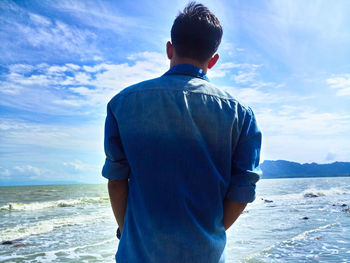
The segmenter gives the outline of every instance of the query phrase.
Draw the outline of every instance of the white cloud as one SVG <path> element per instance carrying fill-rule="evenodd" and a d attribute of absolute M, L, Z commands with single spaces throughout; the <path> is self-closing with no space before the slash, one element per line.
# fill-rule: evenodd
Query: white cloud
<path fill-rule="evenodd" d="M 47 71 L 47 72 L 52 74 L 57 73 L 62 73 L 67 71 L 71 68 L 70 67 L 64 66 L 52 66 L 48 68 Z"/>
<path fill-rule="evenodd" d="M 73 87 L 68 89 L 71 90 L 73 92 L 83 96 L 87 96 L 92 94 L 93 92 L 94 94 L 94 90 L 90 89 L 86 87 L 80 86 L 82 87 Z"/>
<path fill-rule="evenodd" d="M 0 119 L 0 131 L 5 131 L 19 129 L 23 129 L 27 128 L 27 125 L 23 123 L 18 123 L 20 122 L 13 121 L 9 119 Z"/>
<path fill-rule="evenodd" d="M 251 64 L 242 64 L 239 71 L 236 74 L 232 75 L 232 79 L 238 84 L 247 84 L 251 83 L 255 81 L 258 75 L 257 69 L 261 67 L 261 65 Z"/>
<path fill-rule="evenodd" d="M 73 70 L 79 70 L 80 68 L 80 66 L 78 65 L 73 64 L 69 63 L 65 64 L 66 66 Z"/>
<path fill-rule="evenodd" d="M 233 75 L 232 78 L 237 84 L 245 84 L 253 81 L 257 75 L 255 71 L 245 72 L 240 70 L 237 74 Z"/>
<path fill-rule="evenodd" d="M 15 166 L 4 168 L 6 167 L 0 167 L 0 180 L 2 179 L 7 181 L 10 180 L 14 180 L 19 182 L 28 180 L 39 180 L 37 179 L 46 180 L 51 180 L 56 178 L 51 177 L 55 174 L 50 170 L 45 167 L 41 167 L 35 166 L 31 164 L 24 164 L 22 165 L 13 165 Z M 57 176 L 56 174 L 55 177 Z"/>
<path fill-rule="evenodd" d="M 329 61 L 328 53 L 338 49 L 336 53 L 347 53 L 346 49 L 350 42 L 349 25 L 349 5 L 342 1 L 338 1 L 333 3 L 320 1 L 284 1 L 275 0 L 266 2 L 261 6 L 245 8 L 244 13 L 238 8 L 237 14 L 240 18 L 237 25 L 244 32 L 244 36 L 251 38 L 251 41 L 256 44 L 258 49 L 262 51 L 267 55 L 282 63 L 292 69 L 304 71 L 310 71 L 311 68 L 325 62 L 332 63 L 330 60 L 337 61 L 335 53 Z"/>
<path fill-rule="evenodd" d="M 51 102 L 62 107 L 71 107 L 78 108 L 84 105 L 88 104 L 85 100 L 76 98 L 72 96 L 69 97 L 71 98 L 63 99 L 56 99 Z"/>
<path fill-rule="evenodd" d="M 258 80 L 259 74 L 258 69 L 262 67 L 262 65 L 255 64 L 243 63 L 224 62 L 214 66 L 212 70 L 208 70 L 208 78 L 222 78 L 228 76 L 226 75 L 231 75 L 231 79 L 237 84 L 249 85 L 253 87 L 271 86 L 276 84 L 271 82 L 267 82 Z"/>
<path fill-rule="evenodd" d="M 59 114 L 71 107 L 77 108 L 86 106 L 90 106 L 98 107 L 105 104 L 114 95 L 122 89 L 130 85 L 144 80 L 161 76 L 168 68 L 168 61 L 165 55 L 154 52 L 140 52 L 128 56 L 128 63 L 115 64 L 109 63 L 98 63 L 94 65 L 77 65 L 69 63 L 62 65 L 54 65 L 42 64 L 36 65 L 16 64 L 9 66 L 9 72 L 0 84 L 1 92 L 8 94 L 7 101 L 4 100 L 0 103 L 20 108 L 29 107 L 33 110 L 44 110 L 46 105 L 46 111 L 51 111 Z"/>
<path fill-rule="evenodd" d="M 223 40 L 221 44 L 220 45 L 219 49 L 222 50 L 226 51 L 228 55 L 232 57 L 236 55 L 241 52 L 244 52 L 245 50 L 244 48 L 240 47 L 234 47 L 236 46 L 232 43 L 228 42 L 224 40 Z"/>
<path fill-rule="evenodd" d="M 213 69 L 208 70 L 208 77 L 210 78 L 214 78 L 225 77 L 229 74 L 232 74 L 232 78 L 237 84 L 248 83 L 253 82 L 258 75 L 257 70 L 262 65 L 243 63 L 242 64 L 230 62 L 226 62 L 220 63 L 219 61 L 218 65 L 214 65 Z M 239 71 L 233 75 L 232 73 L 233 68 Z"/>
<path fill-rule="evenodd" d="M 40 176 L 42 174 L 42 170 L 37 167 L 35 167 L 31 165 L 24 165 L 20 166 L 15 166 L 14 169 L 17 173 L 18 172 L 22 174 L 29 175 L 35 175 Z"/>
<path fill-rule="evenodd" d="M 326 154 L 331 150 L 337 153 L 336 157 L 338 161 L 349 161 L 350 151 L 350 141 L 342 139 L 341 137 L 329 137 L 321 138 L 317 137 L 313 138 L 308 136 L 302 136 L 302 134 L 288 135 L 278 135 L 280 134 L 270 135 L 266 134 L 263 129 L 263 143 L 262 152 L 265 160 L 274 160 L 281 159 L 299 162 L 303 163 L 307 162 L 328 163 L 332 160 L 325 159 Z"/>
<path fill-rule="evenodd" d="M 276 89 L 278 89 L 286 86 L 285 85 L 284 83 L 277 84 L 273 82 L 269 82 L 261 81 L 257 80 L 259 81 L 253 81 L 250 85 L 251 87 L 256 88 L 264 88 L 268 87 Z"/>
<path fill-rule="evenodd" d="M 338 94 L 336 95 L 341 96 L 350 96 L 350 87 L 342 89 L 336 93 Z"/>
<path fill-rule="evenodd" d="M 55 3 L 56 4 L 52 6 L 59 11 L 63 10 L 71 16 L 78 20 L 79 22 L 89 26 L 90 27 L 94 27 L 100 30 L 104 30 L 106 29 L 111 30 L 117 33 L 126 32 L 131 28 L 137 28 L 138 31 L 142 28 L 145 28 L 145 23 L 148 22 L 136 17 L 130 16 L 126 16 L 122 14 L 116 9 L 117 5 L 115 4 L 110 5 L 109 3 L 104 1 L 98 2 L 98 8 L 96 2 L 82 1 L 60 1 Z"/>
<path fill-rule="evenodd" d="M 24 64 L 14 64 L 9 66 L 9 71 L 15 73 L 23 74 L 31 72 L 34 68 L 32 65 Z"/>
<path fill-rule="evenodd" d="M 6 168 L 0 167 L 0 178 L 10 178 L 11 174 L 10 170 Z"/>
<path fill-rule="evenodd" d="M 291 95 L 287 96 L 279 95 L 267 91 L 263 91 L 259 88 L 239 88 L 228 86 L 223 86 L 219 88 L 221 88 L 230 92 L 242 103 L 254 106 L 262 104 L 263 105 L 269 105 L 273 104 L 280 103 L 287 100 L 292 100 L 296 97 Z"/>
<path fill-rule="evenodd" d="M 337 153 L 337 159 L 346 161 L 350 155 L 350 140 L 346 139 L 350 131 L 350 115 L 342 113 L 321 112 L 311 107 L 283 105 L 279 109 L 263 108 L 259 108 L 255 111 L 259 125 L 263 133 L 263 149 L 265 159 L 281 159 L 292 160 L 302 162 L 314 161 L 319 162 L 325 162 L 325 156 L 331 151 Z"/>
<path fill-rule="evenodd" d="M 220 48 L 227 51 L 233 50 L 234 48 L 232 43 L 225 41 L 225 39 L 223 39 L 220 45 Z"/>
<path fill-rule="evenodd" d="M 1 93 L 9 95 L 18 95 L 22 89 L 21 86 L 11 83 L 4 82 L 0 82 L 0 93 Z"/>
<path fill-rule="evenodd" d="M 107 64 L 101 63 L 103 64 L 99 64 L 92 66 L 87 66 L 85 65 L 81 67 L 87 72 L 92 73 L 98 72 L 104 70 L 105 70 L 105 68 Z"/>
<path fill-rule="evenodd" d="M 292 29 L 300 31 L 302 30 L 321 37 L 324 41 L 328 39 L 337 39 L 347 37 L 349 36 L 348 32 L 343 32 L 342 30 L 345 25 L 348 18 L 348 7 L 341 2 L 339 2 L 332 4 L 325 4 L 321 2 L 303 2 L 302 7 L 298 1 L 293 1 L 283 2 L 276 0 L 274 0 L 269 6 L 275 19 L 276 24 L 280 29 L 284 29 L 290 31 Z"/>
<path fill-rule="evenodd" d="M 85 163 L 80 160 L 75 160 L 71 162 L 64 162 L 63 165 L 65 166 L 72 167 L 77 171 L 95 171 L 101 167 L 87 163 Z"/>
<path fill-rule="evenodd" d="M 325 158 L 326 161 L 332 161 L 336 159 L 337 154 L 331 151 L 332 152 L 328 152 Z"/>
<path fill-rule="evenodd" d="M 26 121 L 15 119 L 0 119 L 0 134 L 2 145 L 5 149 L 9 149 L 15 145 L 17 146 L 22 145 L 30 145 L 56 149 L 76 149 L 97 152 L 102 152 L 103 140 L 103 121 L 95 124 L 80 124 L 73 125 L 43 124 L 31 123 Z"/>
<path fill-rule="evenodd" d="M 231 69 L 244 67 L 246 65 L 244 64 L 238 64 L 230 62 L 227 62 L 221 63 L 219 61 L 218 65 L 216 65 L 211 69 L 208 70 L 207 74 L 209 78 L 215 78 L 224 77 L 229 73 L 231 72 Z"/>
<path fill-rule="evenodd" d="M 350 74 L 343 74 L 341 75 L 337 75 L 327 79 L 326 80 L 327 83 L 331 88 L 336 90 L 336 95 L 339 96 L 350 96 Z"/>
<path fill-rule="evenodd" d="M 53 19 L 47 16 L 32 12 L 27 8 L 20 7 L 20 4 L 11 3 L 5 7 L 6 12 L 6 21 L 1 30 L 4 41 L 2 51 L 6 57 L 12 60 L 12 57 L 29 55 L 26 50 L 32 48 L 33 55 L 39 54 L 45 58 L 57 55 L 62 56 L 69 54 L 73 54 L 82 57 L 93 55 L 98 56 L 101 52 L 95 47 L 97 37 L 95 33 L 87 28 L 82 28 L 76 23 L 66 23 L 57 18 Z M 16 42 L 11 41 L 15 38 Z"/>
<path fill-rule="evenodd" d="M 102 61 L 103 59 L 103 57 L 99 56 L 95 56 L 97 55 L 93 56 L 93 60 L 96 61 Z"/>
<path fill-rule="evenodd" d="M 215 78 L 222 78 L 226 76 L 229 71 L 227 70 L 209 69 L 211 70 L 208 70 L 207 75 L 210 79 Z"/>
<path fill-rule="evenodd" d="M 270 133 L 288 135 L 293 135 L 298 134 L 304 137 L 322 136 L 341 135 L 350 132 L 350 115 L 338 113 L 319 112 L 312 108 L 303 106 L 296 106 L 282 105 L 279 110 L 266 108 L 257 110 L 258 118 L 265 131 Z"/>
<path fill-rule="evenodd" d="M 144 60 L 149 61 L 165 62 L 167 63 L 168 61 L 165 55 L 161 53 L 156 52 L 152 52 L 144 51 L 146 52 L 141 52 L 132 54 L 127 57 L 127 59 L 134 61 Z"/>
<path fill-rule="evenodd" d="M 47 18 L 44 17 L 37 14 L 31 13 L 29 13 L 29 17 L 31 21 L 35 24 L 43 26 L 49 26 L 51 25 L 51 21 Z"/>
<path fill-rule="evenodd" d="M 77 72 L 74 77 L 74 81 L 77 83 L 84 85 L 92 84 L 92 82 L 91 75 L 87 73 L 83 72 Z"/>

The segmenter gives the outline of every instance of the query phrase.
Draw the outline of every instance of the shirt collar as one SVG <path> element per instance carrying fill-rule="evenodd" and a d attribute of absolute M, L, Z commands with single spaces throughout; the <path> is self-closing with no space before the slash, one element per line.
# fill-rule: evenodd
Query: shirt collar
<path fill-rule="evenodd" d="M 172 67 L 163 75 L 187 75 L 203 79 L 207 81 L 209 81 L 208 77 L 206 75 L 203 70 L 191 64 L 179 64 L 177 65 Z"/>

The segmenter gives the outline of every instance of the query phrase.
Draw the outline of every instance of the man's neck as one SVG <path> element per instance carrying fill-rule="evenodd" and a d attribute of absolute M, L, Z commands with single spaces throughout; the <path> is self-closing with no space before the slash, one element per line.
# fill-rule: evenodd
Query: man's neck
<path fill-rule="evenodd" d="M 208 69 L 207 65 L 205 63 L 201 63 L 195 60 L 188 58 L 177 58 L 175 59 L 171 59 L 170 64 L 170 68 L 171 68 L 177 65 L 182 64 L 190 64 L 195 66 L 203 70 L 203 71 L 206 75 Z"/>

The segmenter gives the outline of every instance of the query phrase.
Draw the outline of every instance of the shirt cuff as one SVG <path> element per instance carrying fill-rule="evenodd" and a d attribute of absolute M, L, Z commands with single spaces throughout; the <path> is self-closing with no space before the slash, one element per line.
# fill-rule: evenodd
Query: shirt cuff
<path fill-rule="evenodd" d="M 106 159 L 106 160 L 102 170 L 102 176 L 108 179 L 115 180 L 120 180 L 127 179 L 129 176 L 129 166 L 127 162 L 114 162 L 107 158 Z"/>
<path fill-rule="evenodd" d="M 255 190 L 256 187 L 253 185 L 249 186 L 231 185 L 225 197 L 232 201 L 235 201 L 241 203 L 250 203 L 254 201 L 256 197 Z"/>

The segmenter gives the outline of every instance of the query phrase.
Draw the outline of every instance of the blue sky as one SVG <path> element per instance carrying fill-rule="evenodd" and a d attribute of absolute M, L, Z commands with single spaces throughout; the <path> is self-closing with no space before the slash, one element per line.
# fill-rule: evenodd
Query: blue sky
<path fill-rule="evenodd" d="M 165 44 L 170 38 L 170 28 L 177 13 L 186 5 L 187 1 L 118 1 L 5 1 L 0 2 L 0 172 L 0 184 L 75 181 L 90 183 L 104 182 L 99 173 L 104 162 L 103 143 L 103 132 L 106 104 L 111 97 L 125 87 L 142 80 L 159 76 L 167 70 L 169 65 L 165 55 Z M 300 1 L 296 0 L 276 1 L 216 1 L 202 1 L 214 12 L 222 23 L 224 31 L 223 41 L 218 51 L 220 58 L 218 63 L 208 74 L 211 81 L 222 88 L 231 90 L 243 103 L 251 106 L 256 114 L 263 133 L 262 160 L 282 159 L 304 163 L 309 162 L 327 163 L 337 161 L 350 161 L 350 2 L 345 0 L 331 1 Z"/>

